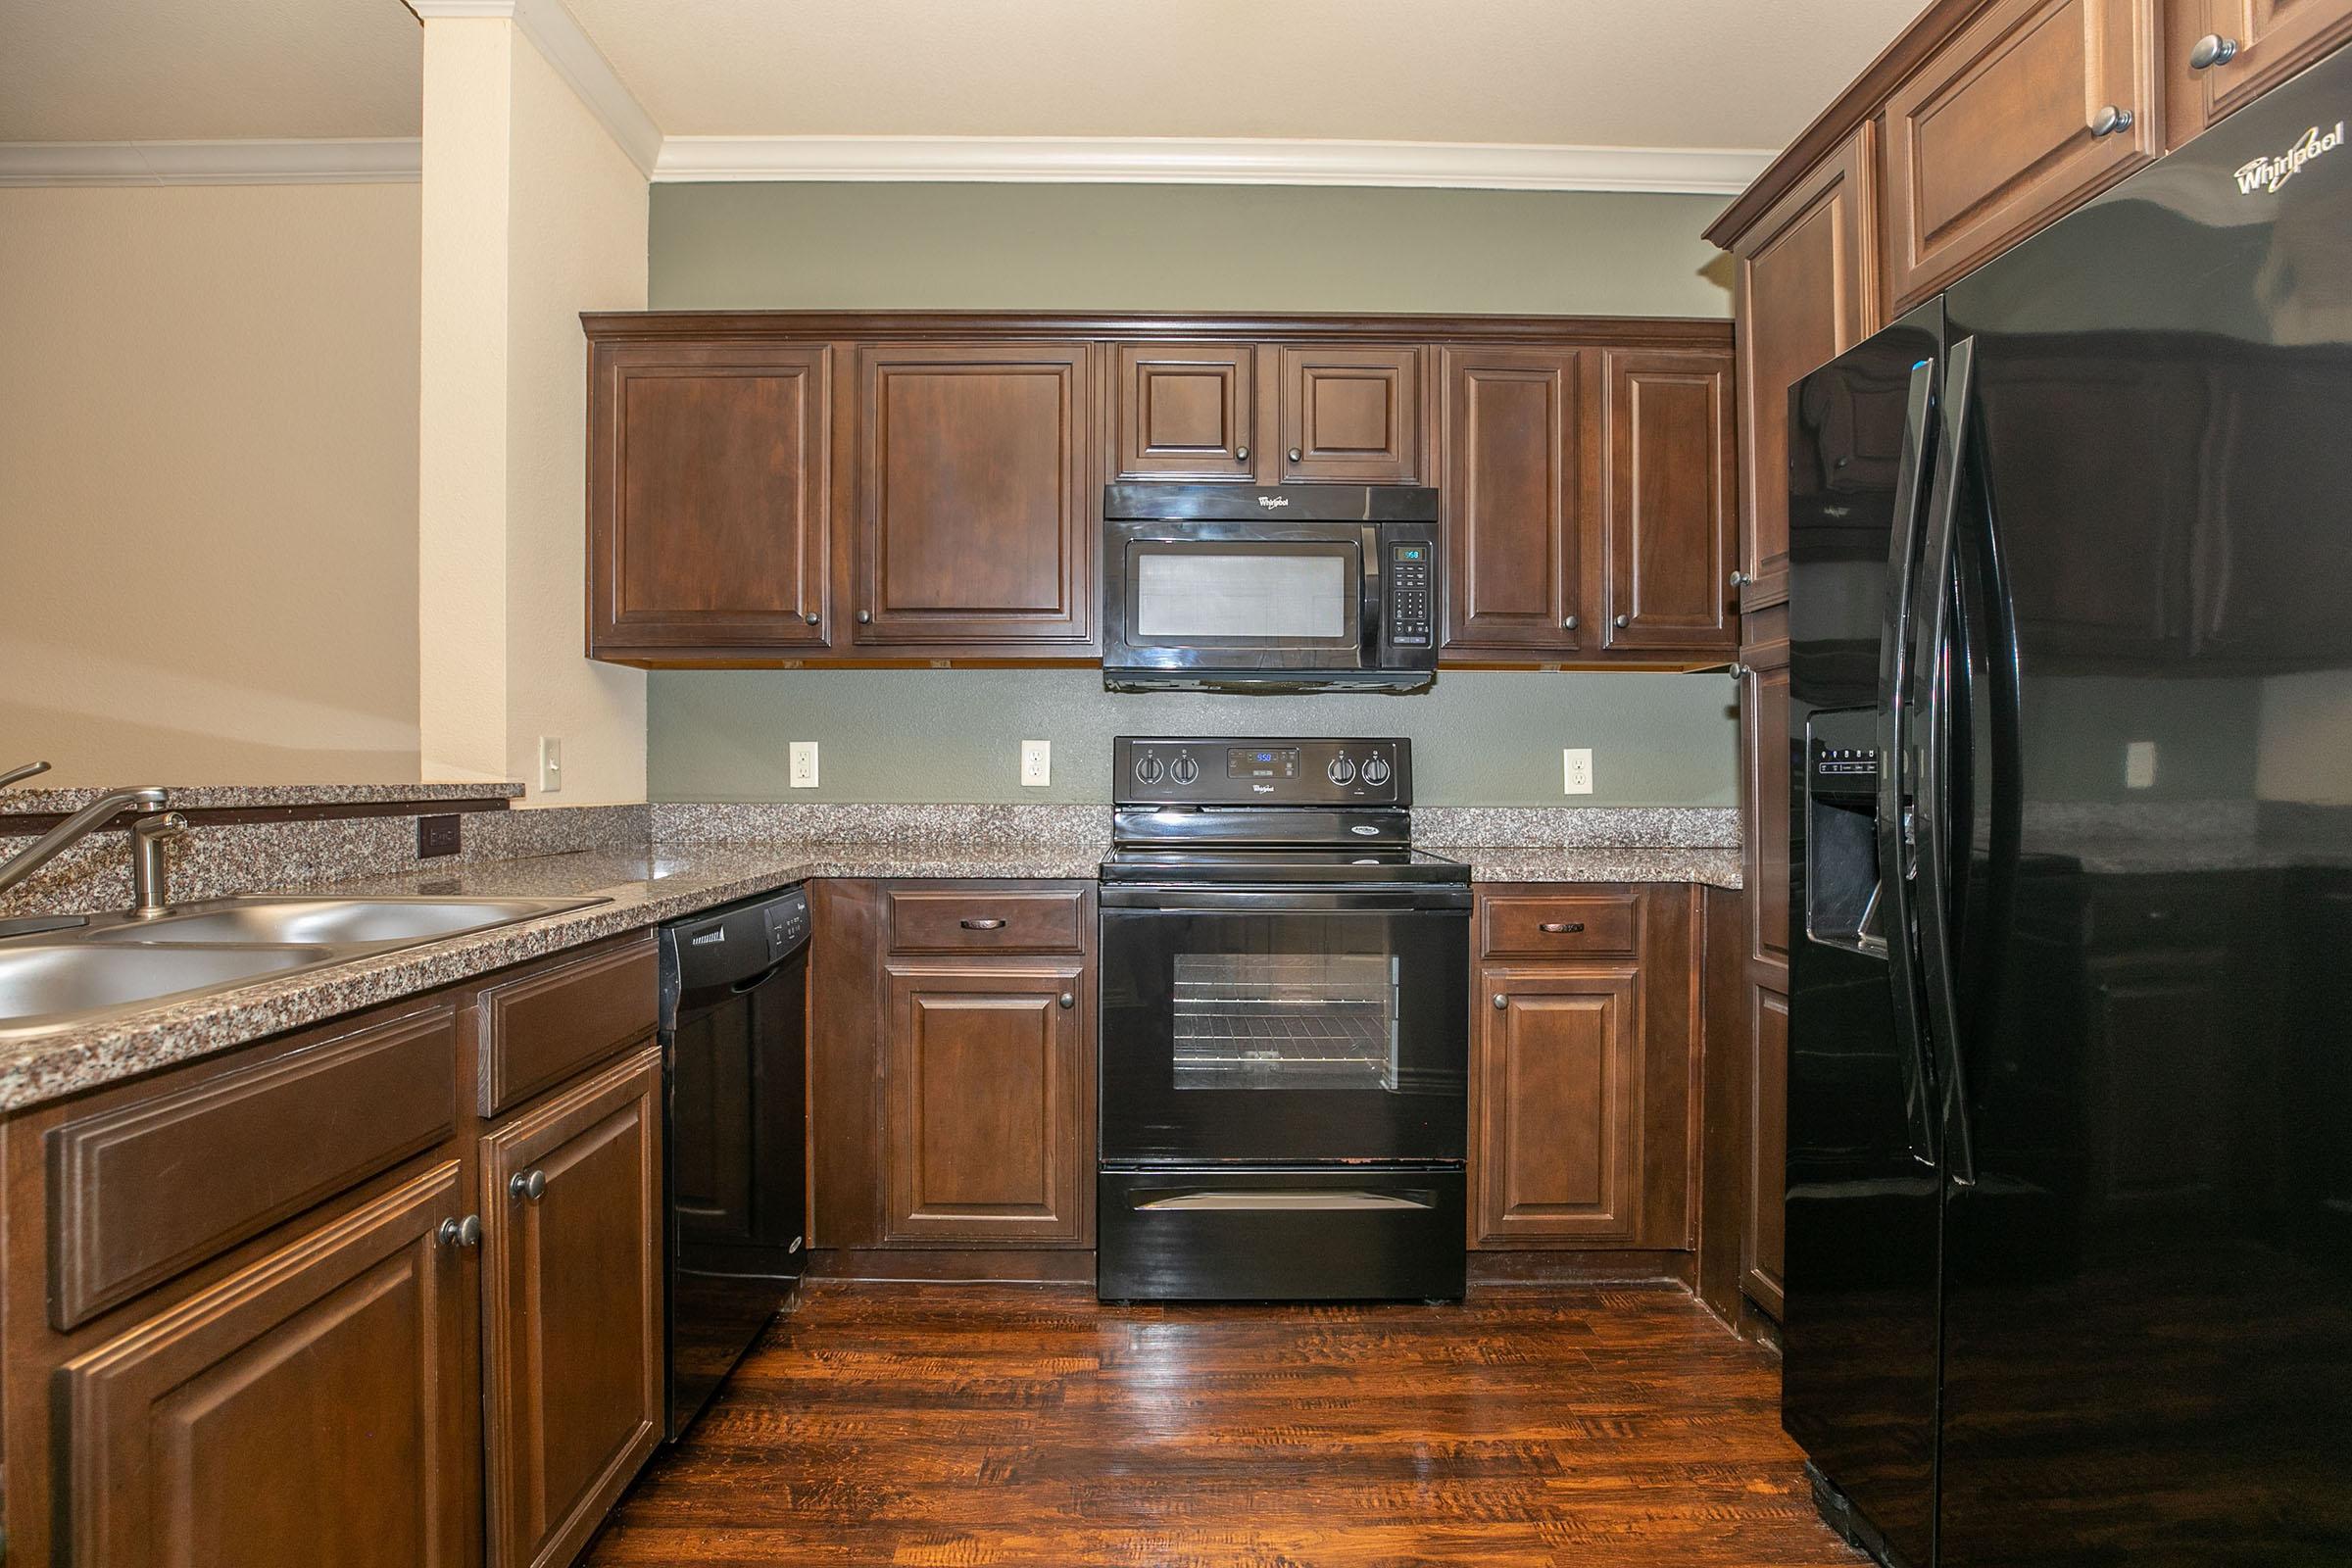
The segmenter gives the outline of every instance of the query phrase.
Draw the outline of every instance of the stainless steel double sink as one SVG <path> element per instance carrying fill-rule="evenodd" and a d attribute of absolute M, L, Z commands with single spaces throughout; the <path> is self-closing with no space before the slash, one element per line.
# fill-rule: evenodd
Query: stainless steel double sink
<path fill-rule="evenodd" d="M 609 902 L 602 898 L 467 898 L 432 897 L 334 898 L 250 896 L 183 906 L 150 919 L 112 914 L 89 917 L 0 941 L 0 1040 L 64 1031 L 136 1009 Z"/>

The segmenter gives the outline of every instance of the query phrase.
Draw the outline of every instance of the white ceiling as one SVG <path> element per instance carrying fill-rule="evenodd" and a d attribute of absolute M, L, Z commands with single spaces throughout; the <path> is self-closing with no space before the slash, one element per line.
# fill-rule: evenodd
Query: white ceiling
<path fill-rule="evenodd" d="M 572 14 L 666 136 L 943 136 L 1246 137 L 1675 148 L 1779 148 L 1921 9 L 1923 0 L 568 0 Z M 419 26 L 399 0 L 0 0 L 0 142 L 415 136 L 418 126 Z"/>

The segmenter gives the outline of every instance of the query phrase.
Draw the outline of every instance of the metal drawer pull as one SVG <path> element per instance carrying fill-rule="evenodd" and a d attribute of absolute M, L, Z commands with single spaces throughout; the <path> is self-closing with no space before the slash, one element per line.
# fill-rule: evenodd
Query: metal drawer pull
<path fill-rule="evenodd" d="M 1587 927 L 1583 921 L 1547 921 L 1540 923 L 1539 929 L 1544 933 L 1559 934 L 1583 932 Z"/>
<path fill-rule="evenodd" d="M 441 1245 L 467 1248 L 478 1246 L 482 1238 L 483 1228 L 479 1216 L 470 1214 L 462 1219 L 445 1219 L 437 1229 L 436 1236 Z"/>
<path fill-rule="evenodd" d="M 535 1202 L 542 1199 L 547 1189 L 547 1179 L 543 1170 L 533 1169 L 525 1172 L 517 1172 L 511 1178 L 509 1186 L 512 1196 L 524 1200 Z"/>
<path fill-rule="evenodd" d="M 979 931 L 995 930 L 1003 927 L 1006 922 L 1002 918 L 967 918 L 959 921 L 960 926 L 965 929 Z"/>
<path fill-rule="evenodd" d="M 1356 1190 L 1326 1191 L 1227 1191 L 1180 1193 L 1145 1199 L 1140 1194 L 1131 1206 L 1137 1211 L 1239 1211 L 1430 1210 L 1435 1202 L 1412 1197 Z"/>

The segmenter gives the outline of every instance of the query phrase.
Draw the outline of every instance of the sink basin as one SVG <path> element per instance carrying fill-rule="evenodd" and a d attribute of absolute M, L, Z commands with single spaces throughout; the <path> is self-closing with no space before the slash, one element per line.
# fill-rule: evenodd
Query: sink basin
<path fill-rule="evenodd" d="M 54 1025 L 55 1020 L 89 1016 L 132 1005 L 246 983 L 274 974 L 331 961 L 332 950 L 314 946 L 229 948 L 225 947 L 105 947 L 80 942 L 0 946 L 0 1033 Z"/>
<path fill-rule="evenodd" d="M 342 947 L 416 944 L 579 907 L 596 901 L 549 899 L 256 899 L 224 901 L 150 919 L 91 929 L 83 939 L 94 944 L 322 944 Z"/>

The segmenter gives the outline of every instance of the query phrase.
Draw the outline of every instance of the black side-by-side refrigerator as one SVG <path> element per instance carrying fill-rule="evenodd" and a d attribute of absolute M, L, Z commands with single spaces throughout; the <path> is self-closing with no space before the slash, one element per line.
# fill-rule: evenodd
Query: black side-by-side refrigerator
<path fill-rule="evenodd" d="M 1885 1559 L 1916 1568 L 2352 1564 L 2352 51 L 2324 62 L 1969 277 L 1790 389 L 1791 910 L 1784 1423 L 1807 1452 L 1824 1511 Z"/>

